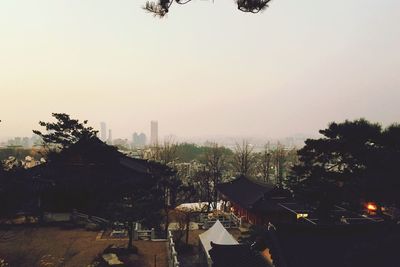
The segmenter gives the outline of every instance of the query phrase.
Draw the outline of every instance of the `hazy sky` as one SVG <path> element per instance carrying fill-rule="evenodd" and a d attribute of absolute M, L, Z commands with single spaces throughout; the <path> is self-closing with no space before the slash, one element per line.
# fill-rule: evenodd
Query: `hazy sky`
<path fill-rule="evenodd" d="M 400 120 L 400 1 L 396 0 L 300 0 L 274 0 L 264 13 L 253 15 L 242 13 L 237 10 L 233 0 L 196 1 L 184 6 L 174 5 L 167 18 L 161 19 L 155 18 L 141 9 L 145 0 L 0 0 L 0 107 L 0 137 L 30 135 L 39 120 L 49 120 L 51 112 L 64 112 L 82 120 L 87 118 L 97 129 L 101 120 L 112 128 L 114 137 L 129 137 L 134 130 L 149 133 L 150 120 L 159 120 L 160 135 L 173 134 L 180 136 L 224 135 L 263 135 L 273 137 L 287 136 L 297 133 L 315 133 L 330 122 L 362 117 L 385 124 Z"/>

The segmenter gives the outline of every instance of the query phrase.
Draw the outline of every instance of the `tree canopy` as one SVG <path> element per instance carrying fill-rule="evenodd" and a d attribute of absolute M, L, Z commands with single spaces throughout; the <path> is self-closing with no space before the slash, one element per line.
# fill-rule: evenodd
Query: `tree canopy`
<path fill-rule="evenodd" d="M 299 152 L 299 163 L 294 166 L 293 173 L 288 181 L 290 186 L 297 195 L 329 205 L 342 202 L 358 204 L 362 200 L 370 200 L 382 203 L 400 203 L 400 197 L 398 193 L 400 188 L 400 181 L 397 168 L 400 162 L 400 125 L 394 124 L 384 129 L 380 124 L 370 122 L 364 119 L 340 123 L 331 123 L 328 128 L 320 131 L 323 137 L 318 139 L 308 139 L 305 146 Z"/>
<path fill-rule="evenodd" d="M 143 8 L 156 16 L 163 17 L 168 13 L 173 3 L 181 5 L 186 4 L 193 0 L 158 0 L 156 1 L 147 1 Z M 264 10 L 268 7 L 268 3 L 272 0 L 233 0 L 236 2 L 238 10 L 243 12 L 254 13 L 258 13 Z"/>
<path fill-rule="evenodd" d="M 76 119 L 71 119 L 69 115 L 64 113 L 52 113 L 52 115 L 56 120 L 56 122 L 46 122 L 40 121 L 39 125 L 46 128 L 47 133 L 42 132 L 38 130 L 33 130 L 33 133 L 41 137 L 45 146 L 49 146 L 59 148 L 66 148 L 70 146 L 78 141 L 82 139 L 89 139 L 96 136 L 98 131 L 94 130 L 91 126 L 87 126 L 88 122 L 89 121 L 85 120 L 81 123 Z"/>

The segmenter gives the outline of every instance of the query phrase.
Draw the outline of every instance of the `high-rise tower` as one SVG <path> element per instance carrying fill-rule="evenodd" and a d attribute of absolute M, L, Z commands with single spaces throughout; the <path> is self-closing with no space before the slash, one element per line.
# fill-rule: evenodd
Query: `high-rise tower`
<path fill-rule="evenodd" d="M 153 145 L 157 145 L 158 143 L 158 121 L 151 121 L 151 127 L 150 144 Z"/>
<path fill-rule="evenodd" d="M 106 124 L 105 122 L 101 122 L 100 125 L 101 126 L 100 131 L 100 138 L 103 142 L 107 141 L 107 131 Z"/>
<path fill-rule="evenodd" d="M 109 129 L 108 139 L 107 140 L 107 144 L 112 145 L 113 144 L 112 135 L 112 131 L 113 130 Z"/>

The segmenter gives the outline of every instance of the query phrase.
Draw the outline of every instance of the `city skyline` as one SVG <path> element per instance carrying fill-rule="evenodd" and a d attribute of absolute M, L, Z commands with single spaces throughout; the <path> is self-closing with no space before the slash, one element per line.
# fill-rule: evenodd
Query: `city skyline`
<path fill-rule="evenodd" d="M 119 142 L 123 141 L 132 148 L 140 148 L 160 144 L 164 142 L 185 143 L 191 143 L 199 145 L 209 145 L 211 143 L 215 142 L 221 145 L 232 147 L 244 140 L 251 142 L 254 145 L 259 148 L 263 148 L 268 143 L 274 144 L 281 143 L 289 147 L 302 147 L 304 141 L 308 138 L 312 138 L 316 136 L 315 134 L 310 134 L 308 135 L 299 133 L 291 136 L 276 137 L 251 135 L 246 136 L 234 135 L 216 135 L 192 136 L 179 136 L 171 134 L 164 135 L 160 137 L 158 133 L 159 129 L 157 120 L 151 120 L 148 129 L 143 131 L 134 131 L 129 137 L 125 136 L 113 136 L 113 129 L 107 127 L 108 124 L 104 121 L 100 122 L 98 127 L 93 126 L 94 130 L 98 130 L 97 137 L 104 142 L 110 145 L 116 145 L 113 141 Z M 34 134 L 26 136 L 11 136 L 3 138 L 0 138 L 0 145 L 15 146 L 30 147 L 35 143 L 36 146 L 39 142 L 39 137 Z M 148 135 L 150 139 L 146 139 Z"/>
<path fill-rule="evenodd" d="M 301 148 L 300 143 L 308 138 L 315 138 L 320 136 L 318 130 L 315 132 L 299 132 L 288 135 L 277 136 L 258 134 L 257 133 L 251 134 L 215 134 L 211 133 L 202 135 L 178 135 L 174 133 L 170 133 L 162 132 L 162 135 L 158 134 L 158 121 L 154 120 L 150 120 L 147 124 L 147 127 L 141 128 L 129 125 L 126 131 L 128 134 L 114 134 L 112 127 L 108 127 L 108 123 L 102 121 L 98 123 L 98 125 L 88 122 L 88 125 L 91 126 L 98 131 L 98 138 L 105 142 L 110 143 L 110 135 L 111 137 L 111 141 L 118 139 L 125 139 L 132 143 L 133 143 L 133 134 L 144 135 L 145 144 L 150 145 L 154 143 L 151 138 L 152 130 L 151 126 L 153 121 L 157 123 L 157 141 L 160 142 L 169 141 L 181 143 L 189 142 L 187 143 L 204 144 L 210 142 L 215 142 L 221 144 L 234 144 L 246 140 L 260 145 L 265 144 L 268 142 L 282 142 L 297 143 Z M 36 138 L 32 131 L 28 132 L 27 134 L 15 135 L 16 136 L 11 135 L 7 136 L 2 134 L 1 129 L 1 122 L 0 124 L 0 142 L 13 142 L 12 140 L 20 138 Z M 383 124 L 380 122 L 372 121 L 370 122 L 382 124 L 384 127 L 397 122 Z M 40 129 L 40 126 L 33 128 L 36 129 Z M 103 136 L 107 137 L 103 140 Z"/>

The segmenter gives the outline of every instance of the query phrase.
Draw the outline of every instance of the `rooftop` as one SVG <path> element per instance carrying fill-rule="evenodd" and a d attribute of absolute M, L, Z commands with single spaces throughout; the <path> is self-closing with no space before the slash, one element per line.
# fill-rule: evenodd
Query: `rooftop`
<path fill-rule="evenodd" d="M 213 263 L 213 267 L 272 267 L 266 259 L 265 260 L 259 251 L 253 250 L 250 246 L 246 244 L 230 245 L 222 245 L 211 243 L 211 248 L 210 253 Z"/>
<path fill-rule="evenodd" d="M 232 181 L 227 183 L 219 184 L 217 186 L 218 191 L 231 200 L 237 204 L 238 204 L 245 208 L 249 208 L 259 200 L 269 193 L 276 189 L 276 186 L 271 184 L 263 184 L 246 177 L 242 176 Z"/>

